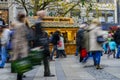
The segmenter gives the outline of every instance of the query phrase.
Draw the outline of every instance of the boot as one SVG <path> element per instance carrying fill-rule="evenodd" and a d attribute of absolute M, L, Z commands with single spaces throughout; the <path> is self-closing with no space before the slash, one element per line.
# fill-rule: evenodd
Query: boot
<path fill-rule="evenodd" d="M 96 69 L 102 69 L 104 68 L 100 67 L 100 65 L 96 65 Z"/>

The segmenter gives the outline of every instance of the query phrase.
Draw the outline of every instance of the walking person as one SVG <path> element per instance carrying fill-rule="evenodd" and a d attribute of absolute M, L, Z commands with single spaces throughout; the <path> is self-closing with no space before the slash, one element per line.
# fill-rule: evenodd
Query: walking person
<path fill-rule="evenodd" d="M 108 59 L 110 56 L 111 55 L 113 54 L 113 58 L 115 58 L 116 48 L 117 46 L 114 40 L 115 39 L 111 39 L 110 43 L 109 41 L 108 43 L 110 50 L 109 54 L 108 52 Z"/>
<path fill-rule="evenodd" d="M 101 36 L 103 37 L 104 33 L 105 34 L 103 30 L 102 32 L 101 24 L 98 19 L 93 19 L 93 20 L 89 28 L 90 32 L 89 30 L 89 52 L 92 52 L 94 64 L 97 70 L 98 69 L 102 69 L 100 65 L 101 58 L 102 52 L 103 51 L 102 48 L 102 43 L 99 43 L 98 41 L 98 37 Z"/>
<path fill-rule="evenodd" d="M 64 39 L 61 33 L 60 38 L 60 39 L 57 46 L 58 52 L 57 50 L 58 54 L 57 56 L 59 59 L 60 55 L 62 58 L 62 55 L 65 59 L 67 57 L 65 52 Z"/>
<path fill-rule="evenodd" d="M 28 56 L 28 43 L 26 35 L 27 35 L 26 30 L 25 32 L 26 27 L 25 22 L 24 23 L 26 16 L 24 13 L 20 12 L 19 12 L 17 16 L 17 22 L 15 24 L 14 29 L 14 33 L 12 41 L 13 47 L 13 55 L 11 59 L 12 61 L 23 58 Z M 22 78 L 23 74 L 17 74 L 17 80 L 22 80 Z"/>
<path fill-rule="evenodd" d="M 82 56 L 82 52 L 80 51 L 84 51 L 82 49 L 86 50 L 85 49 L 85 45 L 84 34 L 85 30 L 84 29 L 86 26 L 86 24 L 81 24 L 78 31 L 76 35 L 76 57 L 80 52 L 80 60 L 78 61 L 82 62 L 83 58 Z"/>
<path fill-rule="evenodd" d="M 117 45 L 117 51 L 116 58 L 119 59 L 120 57 L 120 26 L 118 26 L 118 28 L 114 34 L 113 37 Z"/>
<path fill-rule="evenodd" d="M 42 11 L 38 11 L 37 13 L 38 19 L 35 24 L 35 38 L 36 36 L 35 43 L 36 47 L 39 47 L 40 49 L 44 49 L 43 53 L 44 55 L 43 63 L 44 65 L 44 77 L 53 77 L 56 75 L 52 75 L 50 71 L 49 60 L 50 53 L 49 48 L 49 38 L 47 32 L 42 28 L 45 26 L 42 26 L 42 20 L 46 15 L 45 16 L 45 12 L 43 9 Z"/>
<path fill-rule="evenodd" d="M 10 30 L 6 27 L 8 26 L 2 25 L 4 26 L 0 26 L 2 27 L 1 40 L 1 55 L 2 59 L 0 63 L 0 67 L 3 68 L 4 67 L 7 60 L 8 58 L 9 60 L 9 55 L 7 50 L 7 46 L 10 40 Z"/>
<path fill-rule="evenodd" d="M 58 42 L 60 39 L 60 30 L 56 30 L 51 37 L 51 43 L 53 44 L 53 48 L 50 56 L 50 59 L 53 60 L 53 57 L 56 50 L 56 58 L 58 58 L 57 47 Z"/>

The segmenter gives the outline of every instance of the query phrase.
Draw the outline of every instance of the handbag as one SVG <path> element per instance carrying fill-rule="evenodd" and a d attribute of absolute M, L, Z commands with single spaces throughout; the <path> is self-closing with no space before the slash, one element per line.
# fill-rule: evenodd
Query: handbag
<path fill-rule="evenodd" d="M 105 38 L 104 40 L 103 36 L 97 36 L 97 39 L 96 39 L 98 43 L 102 43 L 105 42 Z"/>

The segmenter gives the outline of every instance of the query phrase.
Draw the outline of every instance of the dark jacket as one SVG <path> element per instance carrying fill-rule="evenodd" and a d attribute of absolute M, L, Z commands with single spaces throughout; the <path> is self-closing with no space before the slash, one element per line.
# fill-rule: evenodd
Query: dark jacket
<path fill-rule="evenodd" d="M 35 43 L 36 47 L 43 46 L 44 49 L 49 49 L 49 38 L 47 32 L 46 32 L 42 29 L 43 27 L 41 22 L 38 23 L 38 21 L 35 25 Z"/>
<path fill-rule="evenodd" d="M 54 45 L 57 45 L 59 40 L 60 40 L 60 33 L 61 32 L 57 31 L 53 33 L 55 34 L 52 35 L 51 43 Z"/>
<path fill-rule="evenodd" d="M 84 44 L 84 30 L 83 29 L 79 29 L 76 35 L 76 46 L 79 47 L 80 50 Z"/>
<path fill-rule="evenodd" d="M 117 44 L 118 45 L 120 45 L 120 28 L 118 28 L 116 32 L 115 32 L 113 36 L 115 41 Z"/>

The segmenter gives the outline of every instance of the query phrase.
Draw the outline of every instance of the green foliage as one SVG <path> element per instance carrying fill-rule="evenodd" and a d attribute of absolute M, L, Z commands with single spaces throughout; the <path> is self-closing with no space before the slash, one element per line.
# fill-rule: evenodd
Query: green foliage
<path fill-rule="evenodd" d="M 31 4 L 29 4 L 25 3 L 25 0 L 14 0 L 20 4 L 22 4 L 22 5 L 25 9 L 28 14 L 29 14 L 27 8 L 28 6 L 33 9 L 34 14 L 34 16 L 36 12 L 40 10 L 42 10 L 49 9 L 47 10 L 52 9 L 53 9 L 57 12 L 57 16 L 64 16 L 68 13 L 75 8 L 75 7 L 80 5 L 81 2 L 82 6 L 86 6 L 86 3 L 89 4 L 88 9 L 86 10 L 91 11 L 92 9 L 92 5 L 90 1 L 90 3 L 86 2 L 89 0 L 79 0 L 76 2 L 66 2 L 62 0 L 31 0 Z M 55 8 L 55 7 L 57 7 L 56 11 Z M 52 2 L 52 6 L 51 4 Z"/>

